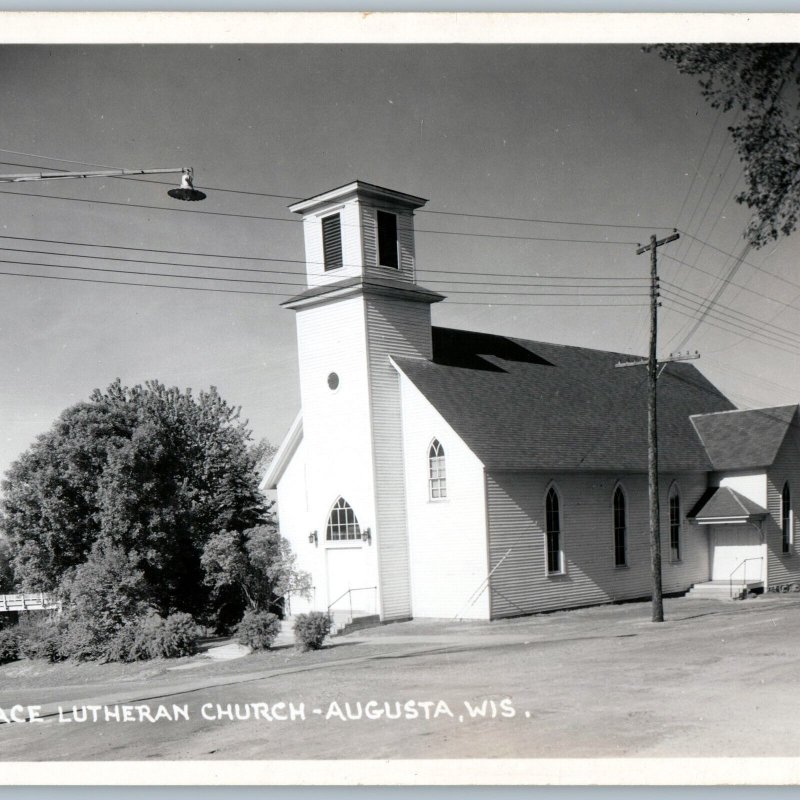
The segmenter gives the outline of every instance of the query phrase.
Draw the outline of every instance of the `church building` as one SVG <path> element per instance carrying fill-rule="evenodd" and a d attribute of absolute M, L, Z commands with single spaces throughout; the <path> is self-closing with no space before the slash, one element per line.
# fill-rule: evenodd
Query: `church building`
<path fill-rule="evenodd" d="M 296 315 L 301 409 L 261 482 L 264 489 L 277 489 L 279 527 L 314 584 L 310 597 L 289 597 L 292 613 L 316 609 L 389 621 L 420 617 L 490 619 L 646 597 L 650 594 L 646 388 L 641 370 L 614 368 L 630 355 L 431 326 L 431 306 L 445 297 L 416 283 L 413 215 L 425 199 L 357 181 L 290 206 L 304 221 L 307 289 L 282 304 Z M 663 586 L 666 593 L 737 588 L 763 589 L 800 581 L 793 503 L 800 495 L 800 431 L 797 405 L 740 411 L 691 364 L 668 363 L 657 381 Z"/>

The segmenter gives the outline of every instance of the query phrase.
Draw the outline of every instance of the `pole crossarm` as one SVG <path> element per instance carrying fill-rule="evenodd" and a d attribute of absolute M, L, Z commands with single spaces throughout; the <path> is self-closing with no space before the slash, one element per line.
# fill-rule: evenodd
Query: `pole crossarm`
<path fill-rule="evenodd" d="M 639 247 L 636 252 L 637 256 L 643 253 L 656 248 L 665 244 L 676 240 L 680 238 L 680 234 L 675 229 L 672 235 L 659 240 L 652 241 L 647 245 Z"/>
<path fill-rule="evenodd" d="M 692 354 L 684 354 L 671 355 L 666 358 L 658 360 L 658 365 L 664 366 L 669 363 L 692 360 L 700 358 L 699 351 Z M 614 368 L 623 368 L 649 365 L 649 359 L 640 359 L 635 361 L 623 362 L 617 362 Z"/>

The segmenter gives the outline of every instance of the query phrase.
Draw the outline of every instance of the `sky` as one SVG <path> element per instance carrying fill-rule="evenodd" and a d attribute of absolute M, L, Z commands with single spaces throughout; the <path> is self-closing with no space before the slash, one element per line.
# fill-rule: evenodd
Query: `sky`
<path fill-rule="evenodd" d="M 733 114 L 721 115 L 705 103 L 695 79 L 635 45 L 0 45 L 0 173 L 109 167 L 147 168 L 191 166 L 207 201 L 180 204 L 165 195 L 172 178 L 78 180 L 0 185 L 0 274 L 0 288 L 0 473 L 49 427 L 61 411 L 118 378 L 130 385 L 154 379 L 197 392 L 212 385 L 248 419 L 254 435 L 278 445 L 299 407 L 294 314 L 279 303 L 304 287 L 302 227 L 287 205 L 357 178 L 430 199 L 416 217 L 418 281 L 449 297 L 432 308 L 434 324 L 637 354 L 647 351 L 647 255 L 636 256 L 636 244 L 678 228 L 682 239 L 659 250 L 662 286 L 673 293 L 660 309 L 659 356 L 666 356 L 679 344 L 702 355 L 694 364 L 741 408 L 796 403 L 800 397 L 800 339 L 796 335 L 800 297 L 795 236 L 749 254 L 719 298 L 719 304 L 685 343 L 698 303 L 713 295 L 740 250 L 748 212 L 733 201 L 743 173 L 726 130 Z M 204 291 L 123 285 L 121 281 L 216 290 Z"/>

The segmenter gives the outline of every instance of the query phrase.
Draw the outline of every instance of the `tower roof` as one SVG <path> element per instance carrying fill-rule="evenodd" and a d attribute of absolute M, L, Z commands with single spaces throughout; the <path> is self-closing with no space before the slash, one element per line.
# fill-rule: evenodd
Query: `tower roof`
<path fill-rule="evenodd" d="M 359 180 L 355 180 L 349 183 L 303 200 L 289 206 L 289 210 L 295 213 L 304 214 L 315 211 L 322 207 L 358 197 L 362 197 L 385 202 L 391 205 L 411 210 L 421 207 L 427 203 L 427 199 L 382 187 Z"/>

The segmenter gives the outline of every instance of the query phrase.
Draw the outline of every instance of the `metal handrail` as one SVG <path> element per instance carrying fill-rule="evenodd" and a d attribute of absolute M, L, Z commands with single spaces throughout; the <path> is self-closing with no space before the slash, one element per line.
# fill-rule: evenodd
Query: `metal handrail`
<path fill-rule="evenodd" d="M 750 557 L 745 559 L 736 566 L 729 575 L 729 593 L 732 600 L 733 596 L 733 576 L 743 565 L 745 568 L 743 577 L 743 581 L 746 590 L 747 585 L 746 576 L 746 566 L 747 562 L 757 560 L 763 562 L 763 555 L 758 557 Z M 763 568 L 761 572 L 763 576 Z"/>
<path fill-rule="evenodd" d="M 350 612 L 350 619 L 352 620 L 353 616 L 352 597 L 352 592 L 363 591 L 376 591 L 378 586 L 372 586 L 370 587 L 358 587 L 349 589 L 328 605 L 327 610 L 330 613 L 331 608 L 342 599 L 346 596 L 349 596 Z"/>

